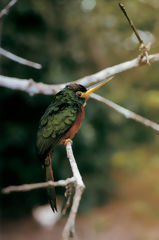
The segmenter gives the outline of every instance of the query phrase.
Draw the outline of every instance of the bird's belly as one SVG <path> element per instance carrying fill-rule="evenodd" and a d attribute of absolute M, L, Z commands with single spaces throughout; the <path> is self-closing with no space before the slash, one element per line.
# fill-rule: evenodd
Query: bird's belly
<path fill-rule="evenodd" d="M 65 140 L 69 138 L 72 139 L 73 139 L 73 138 L 77 132 L 78 132 L 81 125 L 81 123 L 84 117 L 84 107 L 82 107 L 81 110 L 77 116 L 77 117 L 73 125 L 72 126 L 65 135 L 60 141 L 59 144 L 64 144 Z"/>

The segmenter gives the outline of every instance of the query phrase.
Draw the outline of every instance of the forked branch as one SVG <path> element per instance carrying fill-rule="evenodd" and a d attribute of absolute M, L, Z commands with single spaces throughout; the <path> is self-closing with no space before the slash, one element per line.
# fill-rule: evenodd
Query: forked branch
<path fill-rule="evenodd" d="M 66 149 L 68 158 L 70 163 L 74 178 L 76 179 L 75 189 L 75 193 L 73 199 L 73 201 L 69 216 L 63 231 L 62 238 L 64 240 L 76 239 L 75 225 L 75 221 L 81 198 L 83 192 L 85 188 L 85 186 L 82 180 L 82 178 L 79 171 L 73 154 L 72 147 L 70 142 L 69 141 L 66 145 Z"/>
<path fill-rule="evenodd" d="M 148 64 L 147 63 L 146 57 L 143 57 L 141 61 L 137 58 L 134 59 L 126 62 L 124 62 L 114 66 L 106 68 L 96 73 L 82 78 L 73 82 L 69 82 L 60 84 L 52 84 L 50 85 L 42 83 L 38 83 L 32 80 L 26 79 L 22 79 L 9 77 L 0 75 L 0 86 L 8 88 L 13 89 L 24 91 L 31 95 L 38 94 L 42 93 L 43 94 L 49 95 L 54 94 L 61 90 L 64 86 L 69 84 L 72 83 L 77 83 L 83 85 L 87 87 L 93 84 L 98 83 L 119 73 L 135 68 Z M 155 53 L 157 54 L 149 55 L 149 59 L 150 63 L 156 62 L 159 61 L 159 53 Z"/>
<path fill-rule="evenodd" d="M 8 77 L 0 75 L 0 86 L 2 86 L 7 88 L 19 90 L 24 91 L 30 94 L 30 95 L 39 94 L 39 93 L 47 95 L 55 94 L 62 89 L 65 85 L 70 84 L 70 82 L 61 84 L 56 84 L 50 85 L 42 83 L 36 83 L 35 81 L 31 80 Z M 130 69 L 136 68 L 146 64 L 146 57 L 144 57 L 141 62 L 140 60 L 139 62 L 138 58 L 119 64 L 105 69 L 101 71 L 86 77 L 80 79 L 74 82 L 81 84 L 87 87 L 88 86 L 101 81 L 117 74 L 121 72 L 126 71 Z M 93 94 L 92 97 L 96 100 L 104 103 L 108 106 L 112 108 L 128 118 L 130 118 L 141 123 L 142 124 L 155 130 L 159 132 L 159 124 L 158 124 L 131 111 L 115 103 L 105 98 L 103 98 L 97 95 L 98 94 Z M 159 53 L 148 56 L 151 63 L 159 61 Z"/>
<path fill-rule="evenodd" d="M 46 188 L 51 186 L 60 187 L 64 187 L 71 183 L 75 183 L 75 179 L 73 176 L 72 178 L 68 178 L 65 180 L 60 180 L 56 182 L 51 181 L 39 183 L 27 184 L 25 184 L 17 186 L 9 186 L 5 188 L 4 188 L 0 191 L 4 194 L 8 194 L 14 192 L 24 192 L 33 190 L 37 189 Z"/>
<path fill-rule="evenodd" d="M 76 239 L 75 226 L 75 221 L 81 198 L 83 192 L 85 188 L 83 181 L 77 166 L 76 161 L 73 154 L 71 143 L 68 141 L 66 145 L 66 149 L 68 158 L 69 160 L 73 175 L 74 176 L 65 180 L 60 180 L 56 182 L 52 182 L 52 181 L 40 183 L 32 184 L 26 184 L 18 186 L 10 186 L 2 189 L 1 192 L 5 194 L 8 194 L 12 192 L 20 192 L 29 191 L 41 188 L 46 188 L 50 186 L 54 186 L 57 187 L 61 186 L 64 187 L 71 183 L 73 183 L 75 187 L 75 192 L 71 209 L 62 234 L 62 239 L 65 240 Z"/>

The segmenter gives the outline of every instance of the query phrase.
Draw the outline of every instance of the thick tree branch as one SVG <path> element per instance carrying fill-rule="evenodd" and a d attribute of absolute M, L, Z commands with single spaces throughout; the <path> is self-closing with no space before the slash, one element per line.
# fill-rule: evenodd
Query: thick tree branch
<path fill-rule="evenodd" d="M 37 94 L 39 93 L 49 95 L 54 94 L 61 90 L 65 85 L 70 83 L 62 84 L 58 84 L 50 85 L 42 83 L 37 83 L 30 79 L 31 80 L 13 78 L 0 75 L 0 86 L 6 87 L 8 88 L 15 89 L 27 92 L 31 95 Z M 107 68 L 97 73 L 83 78 L 76 81 L 74 82 L 77 82 L 86 86 L 88 86 L 92 84 L 92 83 L 96 83 L 100 81 L 110 77 L 120 72 L 128 70 L 146 64 L 146 58 L 143 58 L 142 62 L 139 63 L 138 59 L 136 57 L 136 59 L 113 66 L 114 67 Z M 157 131 L 159 131 L 159 124 L 156 123 L 133 112 L 116 104 L 109 100 L 101 97 L 96 94 L 92 94 L 91 97 L 98 101 L 102 102 L 125 116 L 125 117 L 133 119 L 141 123 L 146 126 L 151 128 Z M 159 52 L 158 54 L 150 55 L 149 58 L 150 62 L 154 62 L 159 61 Z"/>
<path fill-rule="evenodd" d="M 31 95 L 40 94 L 50 95 L 55 94 L 62 89 L 65 85 L 65 84 L 54 85 L 50 85 L 42 83 L 37 83 L 31 79 L 21 79 L 4 76 L 0 75 L 0 86 L 16 90 L 19 90 L 24 91 Z"/>
<path fill-rule="evenodd" d="M 2 86 L 8 88 L 15 89 L 27 92 L 31 95 L 42 93 L 48 95 L 54 94 L 61 90 L 65 85 L 76 82 L 77 83 L 81 84 L 87 87 L 91 85 L 102 81 L 103 80 L 122 72 L 135 68 L 145 65 L 146 65 L 146 58 L 144 57 L 140 62 L 138 58 L 110 67 L 91 75 L 80 79 L 73 82 L 71 82 L 60 84 L 56 84 L 50 85 L 42 83 L 36 83 L 35 81 L 31 80 L 14 78 L 0 75 L 0 86 Z M 159 61 L 159 53 L 148 56 L 151 63 Z"/>
<path fill-rule="evenodd" d="M 5 8 L 0 11 L 0 18 L 1 18 L 8 13 L 9 9 L 18 1 L 16 0 L 11 0 Z"/>
<path fill-rule="evenodd" d="M 14 54 L 8 51 L 3 49 L 3 48 L 0 47 L 0 54 L 14 61 L 24 65 L 38 69 L 41 69 L 42 68 L 41 64 L 36 63 L 29 60 L 27 60 L 21 57 L 17 56 Z"/>
<path fill-rule="evenodd" d="M 87 76 L 76 81 L 74 82 L 79 83 L 83 85 L 86 86 L 92 85 L 91 84 L 100 82 L 105 79 L 110 78 L 110 77 L 122 72 L 135 68 L 142 66 L 147 64 L 147 60 L 146 57 L 143 57 L 142 60 L 140 58 L 136 58 L 132 60 L 125 62 L 122 63 L 111 67 L 105 68 L 105 69 L 94 74 L 89 76 Z M 156 62 L 159 61 L 159 53 L 155 53 L 157 54 L 149 55 L 149 59 L 150 63 Z"/>

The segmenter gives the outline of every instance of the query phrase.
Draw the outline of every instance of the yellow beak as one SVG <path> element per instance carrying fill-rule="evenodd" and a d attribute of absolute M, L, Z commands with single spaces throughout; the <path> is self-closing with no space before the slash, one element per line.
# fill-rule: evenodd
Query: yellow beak
<path fill-rule="evenodd" d="M 110 78 L 105 81 L 101 83 L 96 86 L 89 89 L 84 93 L 82 93 L 82 97 L 84 98 L 88 98 L 91 93 L 92 93 L 104 85 L 110 81 L 113 77 Z"/>

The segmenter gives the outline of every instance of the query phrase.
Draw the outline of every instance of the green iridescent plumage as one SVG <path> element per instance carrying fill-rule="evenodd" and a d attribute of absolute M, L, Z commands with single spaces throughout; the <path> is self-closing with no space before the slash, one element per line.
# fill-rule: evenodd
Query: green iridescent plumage
<path fill-rule="evenodd" d="M 86 88 L 80 85 L 76 84 L 72 84 L 67 86 L 53 97 L 53 100 L 46 110 L 40 121 L 38 130 L 37 135 L 37 140 L 36 144 L 37 150 L 38 155 L 42 162 L 45 168 L 46 180 L 48 181 L 53 179 L 51 164 L 51 162 L 48 157 L 48 156 L 54 149 L 59 143 L 60 141 L 74 124 L 77 117 L 85 100 L 76 94 L 78 90 L 79 91 L 86 92 Z M 53 187 L 49 187 L 48 190 L 50 201 L 53 211 L 57 209 L 56 208 L 55 191 Z"/>
<path fill-rule="evenodd" d="M 38 130 L 37 135 L 37 144 L 36 144 L 39 157 L 44 159 L 47 155 L 50 150 L 53 150 L 60 140 L 71 127 L 73 124 L 85 100 L 81 98 L 76 95 L 76 89 L 77 87 L 78 92 L 81 88 L 86 91 L 84 87 L 80 85 L 74 84 L 75 85 L 70 85 L 66 87 L 61 91 L 53 97 L 53 100 L 46 110 L 40 121 Z"/>

